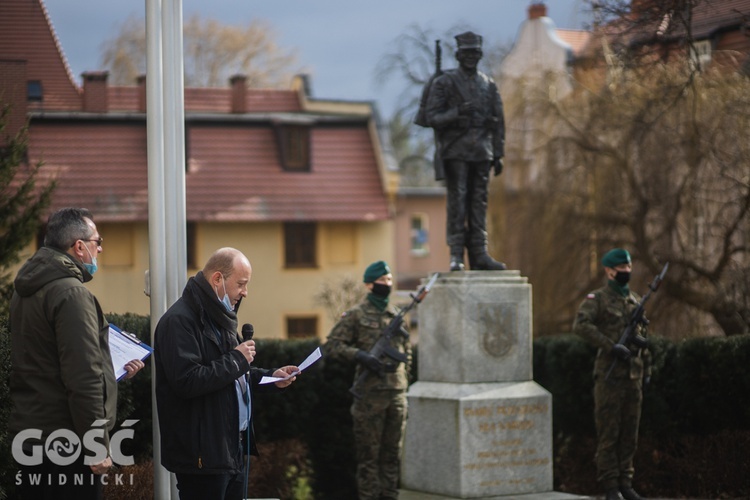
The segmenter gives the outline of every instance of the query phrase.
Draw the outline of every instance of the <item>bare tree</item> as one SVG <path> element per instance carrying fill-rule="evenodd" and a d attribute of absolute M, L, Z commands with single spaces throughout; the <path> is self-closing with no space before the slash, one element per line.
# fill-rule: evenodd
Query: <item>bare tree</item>
<path fill-rule="evenodd" d="M 343 312 L 363 301 L 367 293 L 366 287 L 359 281 L 349 275 L 345 275 L 337 278 L 328 280 L 321 284 L 319 291 L 314 295 L 314 303 L 325 308 L 331 320 L 335 322 L 339 320 Z"/>
<path fill-rule="evenodd" d="M 538 233 L 554 235 L 558 238 L 526 249 L 533 253 L 545 253 L 538 260 L 540 286 L 549 286 L 544 273 L 554 269 L 554 262 L 577 263 L 567 274 L 576 282 L 583 272 L 586 289 L 601 279 L 596 256 L 612 246 L 624 245 L 632 250 L 645 283 L 668 261 L 672 264 L 663 288 L 672 303 L 669 310 L 678 311 L 672 324 L 679 336 L 722 332 L 727 335 L 750 333 L 750 280 L 750 146 L 745 138 L 750 134 L 750 82 L 743 78 L 718 73 L 695 76 L 685 67 L 662 66 L 623 79 L 619 84 L 606 86 L 597 91 L 584 90 L 562 102 L 554 102 L 540 94 L 535 110 L 547 119 L 535 122 L 546 129 L 546 140 L 539 143 L 536 152 L 544 158 L 544 175 L 517 196 L 525 198 L 525 205 L 537 219 Z"/>
<path fill-rule="evenodd" d="M 717 58 L 713 67 L 704 68 L 696 56 L 693 28 L 696 14 L 704 17 L 720 4 L 712 0 L 596 0 L 592 41 L 573 71 L 575 92 L 564 97 L 555 94 L 554 74 L 515 83 L 514 92 L 503 93 L 507 125 L 506 174 L 492 187 L 489 218 L 493 230 L 503 235 L 494 250 L 527 274 L 534 285 L 534 325 L 538 334 L 569 330 L 574 311 L 585 292 L 602 284 L 600 256 L 615 245 L 631 248 L 636 263 L 633 289 L 642 291 L 667 260 L 672 264 L 662 290 L 649 305 L 649 313 L 657 318 L 655 331 L 678 338 L 717 334 L 733 335 L 750 332 L 750 239 L 747 235 L 750 228 L 750 150 L 745 139 L 750 131 L 750 83 Z"/>
<path fill-rule="evenodd" d="M 135 84 L 137 77 L 146 73 L 146 41 L 145 24 L 143 19 L 131 16 L 122 23 L 118 33 L 112 38 L 102 43 L 101 50 L 101 65 L 110 71 L 109 80 L 114 85 L 131 85 Z"/>
<path fill-rule="evenodd" d="M 295 51 L 282 48 L 276 42 L 272 27 L 262 20 L 255 20 L 246 26 L 225 25 L 213 20 L 193 16 L 185 24 L 183 29 L 185 85 L 189 87 L 212 87 L 225 86 L 232 75 L 240 73 L 246 75 L 249 86 L 257 88 L 275 88 L 288 86 L 294 74 L 304 71 L 298 65 Z M 145 74 L 146 63 L 145 22 L 141 19 L 131 17 L 122 24 L 116 36 L 104 43 L 102 51 L 102 65 L 109 70 L 112 83 L 119 85 L 134 84 L 138 75 Z"/>

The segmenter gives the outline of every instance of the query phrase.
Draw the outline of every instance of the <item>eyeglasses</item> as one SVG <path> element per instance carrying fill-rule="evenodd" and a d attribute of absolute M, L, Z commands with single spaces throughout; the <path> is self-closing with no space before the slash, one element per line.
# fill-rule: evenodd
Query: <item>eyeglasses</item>
<path fill-rule="evenodd" d="M 102 236 L 97 239 L 80 239 L 75 241 L 71 246 L 72 249 L 76 244 L 77 241 L 94 242 L 98 243 L 97 244 L 97 246 L 102 246 L 103 240 Z"/>

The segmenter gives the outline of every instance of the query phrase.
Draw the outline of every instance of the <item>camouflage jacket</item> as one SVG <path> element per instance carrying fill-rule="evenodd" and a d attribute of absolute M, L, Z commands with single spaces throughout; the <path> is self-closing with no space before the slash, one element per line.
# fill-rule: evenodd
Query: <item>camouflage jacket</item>
<path fill-rule="evenodd" d="M 598 348 L 594 369 L 595 378 L 604 378 L 616 358 L 611 352 L 612 347 L 620 338 L 640 300 L 638 296 L 631 292 L 628 297 L 624 297 L 607 285 L 588 294 L 580 306 L 573 327 L 573 331 Z M 633 380 L 639 379 L 650 375 L 650 354 L 648 349 L 638 349 L 633 346 L 629 346 L 633 355 L 629 361 L 617 361 L 609 378 L 629 378 Z M 640 325 L 637 330 L 644 338 L 647 334 L 645 326 Z"/>
<path fill-rule="evenodd" d="M 397 313 L 391 307 L 382 312 L 368 301 L 364 302 L 345 312 L 329 334 L 324 350 L 327 355 L 345 360 L 354 363 L 357 350 L 369 351 L 378 340 L 382 332 Z M 392 347 L 407 355 L 408 359 L 407 363 L 398 363 L 387 357 L 380 358 L 383 362 L 391 367 L 382 379 L 377 376 L 369 376 L 363 386 L 363 392 L 392 389 L 406 390 L 408 386 L 408 376 L 411 365 L 411 347 L 409 339 L 402 335 L 398 335 L 392 342 Z M 357 362 L 355 377 L 355 381 L 364 368 Z"/>

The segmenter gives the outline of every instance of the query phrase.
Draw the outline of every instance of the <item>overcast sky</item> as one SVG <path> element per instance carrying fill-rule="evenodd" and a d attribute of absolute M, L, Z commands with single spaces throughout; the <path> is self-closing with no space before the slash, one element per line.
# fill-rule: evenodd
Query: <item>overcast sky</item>
<path fill-rule="evenodd" d="M 375 68 L 383 56 L 393 49 L 395 39 L 413 25 L 441 34 L 458 25 L 465 25 L 483 36 L 487 46 L 497 43 L 512 43 L 522 22 L 526 19 L 530 0 L 183 0 L 183 17 L 188 18 L 194 14 L 231 24 L 245 24 L 256 18 L 266 20 L 275 31 L 277 43 L 282 47 L 296 49 L 299 63 L 310 73 L 313 97 L 323 98 L 376 101 L 381 113 L 387 116 L 392 112 L 399 90 L 396 83 L 378 87 L 374 77 Z M 102 43 L 114 36 L 122 22 L 132 16 L 144 18 L 146 0 L 44 0 L 52 22 L 78 84 L 81 72 L 102 69 L 101 60 Z M 547 0 L 548 14 L 559 28 L 582 28 L 589 20 L 585 0 Z M 455 61 L 444 57 L 444 68 L 455 67 Z"/>

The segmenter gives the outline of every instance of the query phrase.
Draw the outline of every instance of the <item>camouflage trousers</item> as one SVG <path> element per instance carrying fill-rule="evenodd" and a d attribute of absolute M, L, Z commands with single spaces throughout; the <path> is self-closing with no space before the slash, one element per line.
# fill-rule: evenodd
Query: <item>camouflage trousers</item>
<path fill-rule="evenodd" d="M 605 381 L 603 376 L 598 376 L 594 388 L 595 412 L 595 421 L 597 433 L 597 449 L 596 453 L 597 479 L 605 489 L 631 485 L 634 472 L 633 459 L 637 446 L 642 400 L 642 384 L 641 379 L 634 380 L 618 378 Z"/>
<path fill-rule="evenodd" d="M 397 499 L 402 439 L 406 423 L 407 403 L 405 392 L 400 390 L 388 390 L 367 392 L 361 399 L 355 400 L 351 408 L 357 465 L 356 478 L 360 500 Z"/>

